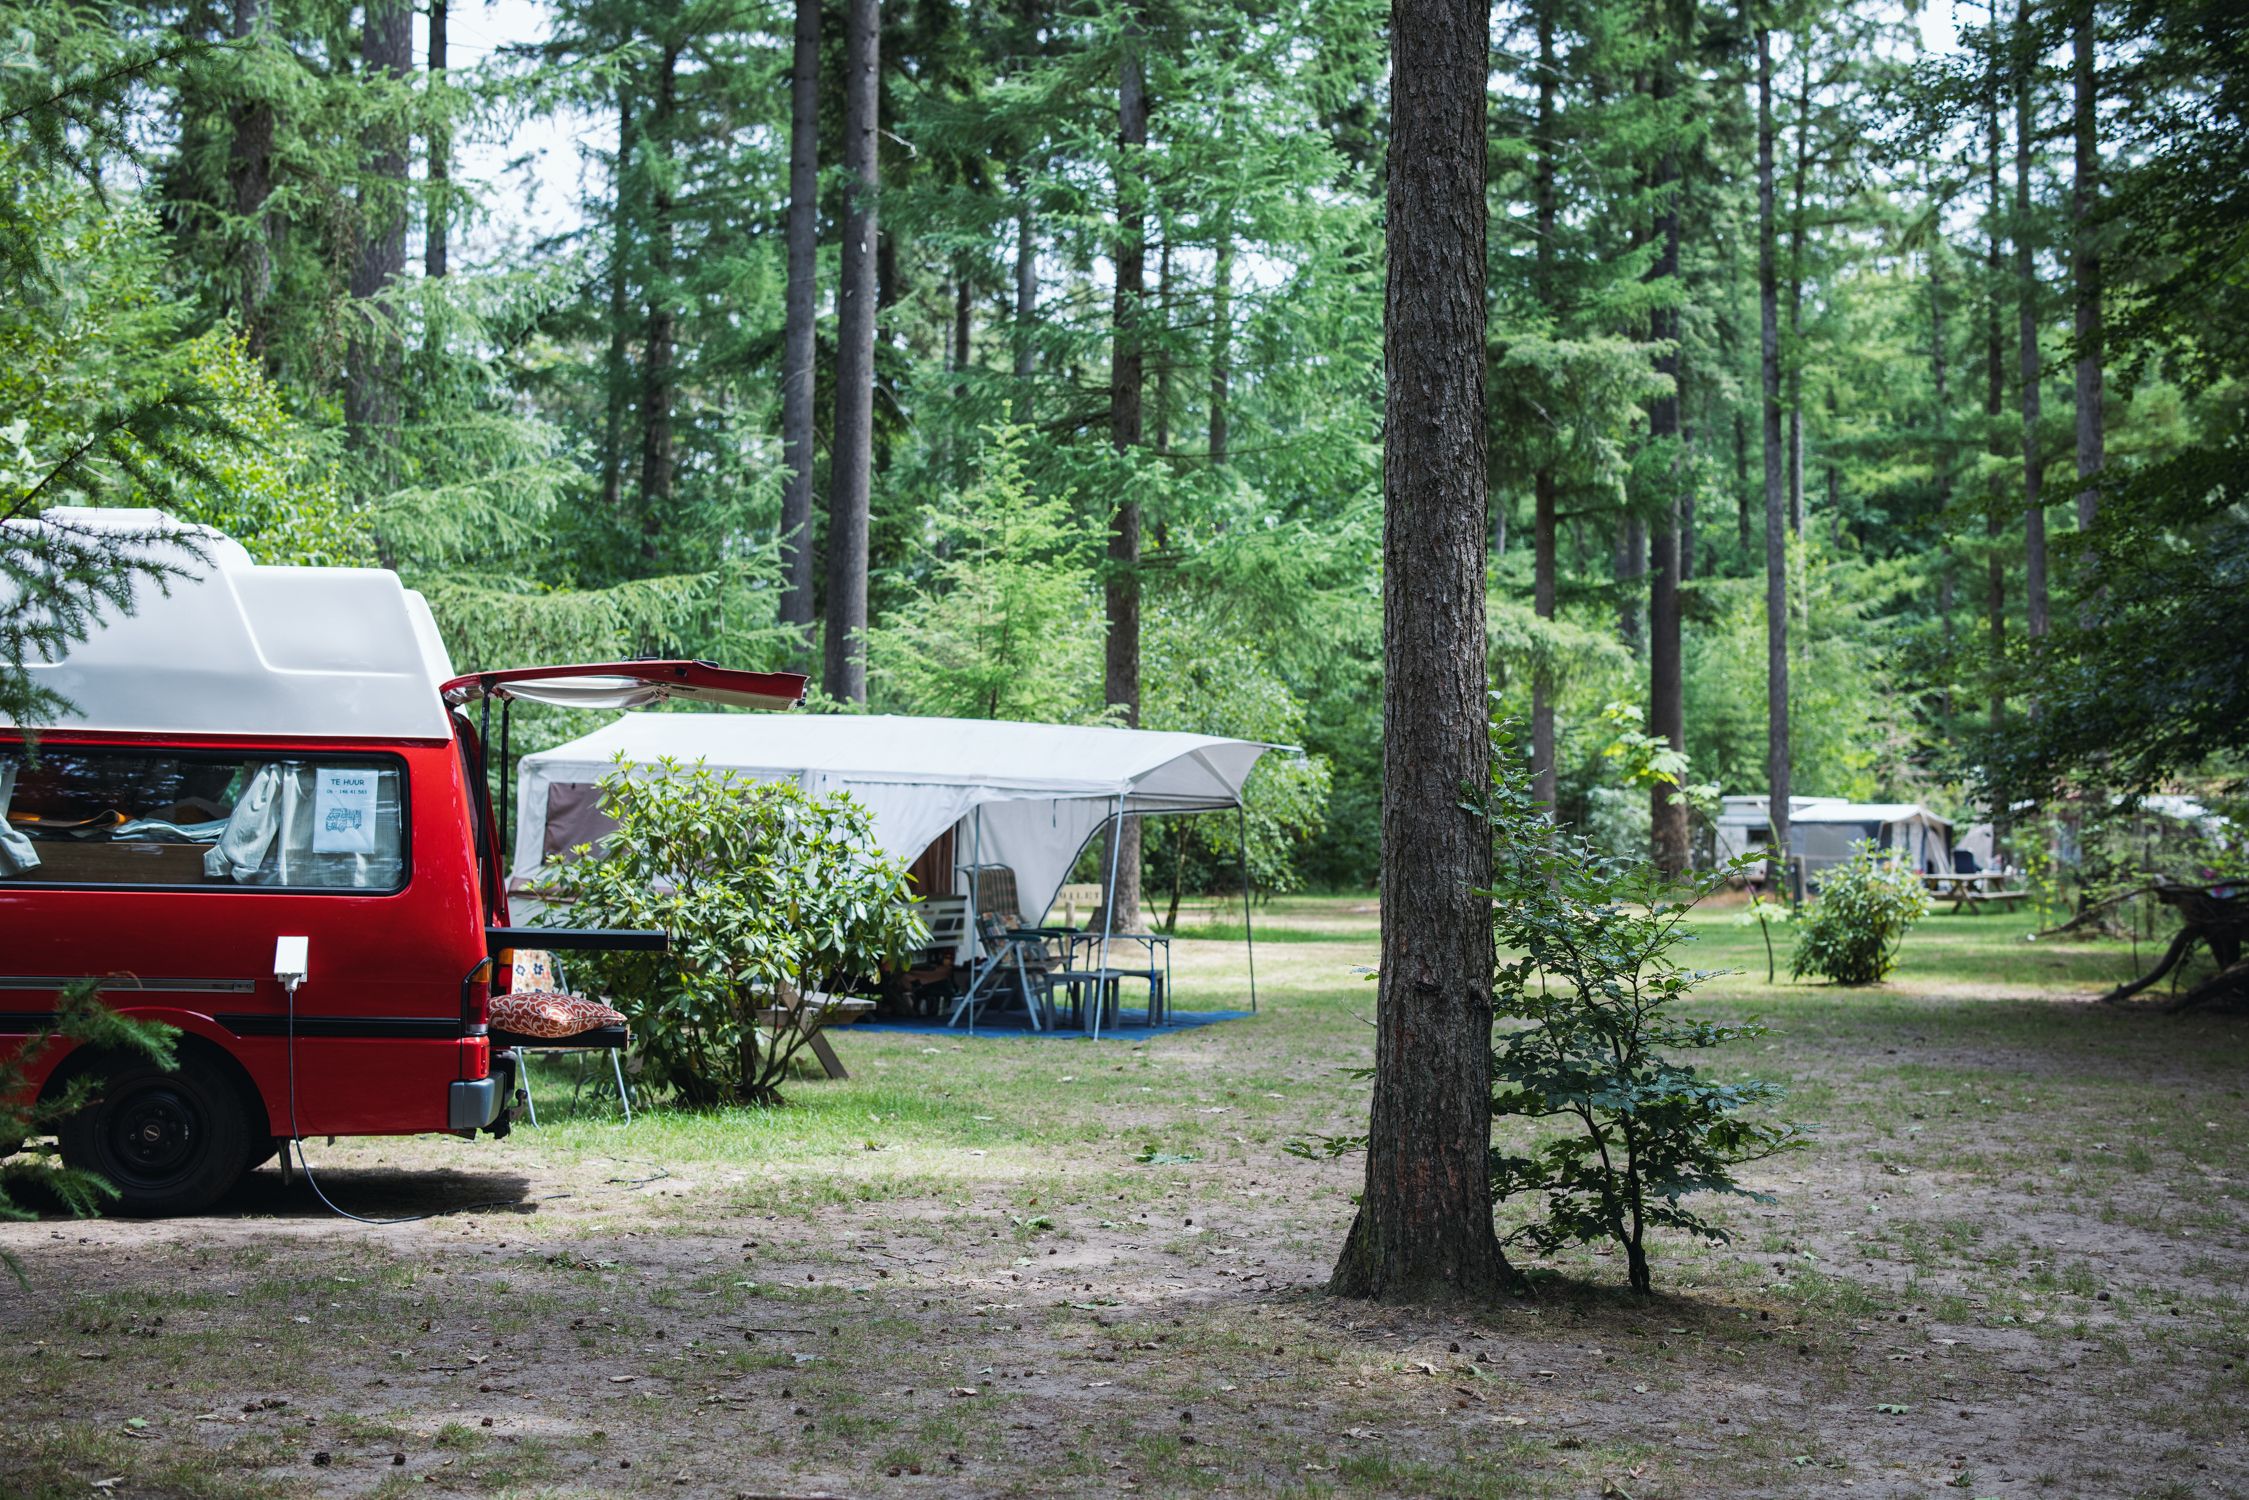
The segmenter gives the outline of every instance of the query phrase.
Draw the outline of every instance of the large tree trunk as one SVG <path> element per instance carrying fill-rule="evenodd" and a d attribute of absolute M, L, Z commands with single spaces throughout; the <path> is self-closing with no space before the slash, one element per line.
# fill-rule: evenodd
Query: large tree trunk
<path fill-rule="evenodd" d="M 1138 15 L 1128 15 L 1119 71 L 1119 149 L 1117 175 L 1117 232 L 1110 383 L 1112 444 L 1122 454 L 1143 442 L 1144 347 L 1142 329 L 1146 240 L 1144 162 L 1148 123 Z M 1141 510 L 1136 496 L 1119 496 L 1109 527 L 1105 590 L 1106 641 L 1104 664 L 1104 698 L 1127 726 L 1138 727 L 1140 712 L 1140 592 Z M 1126 818 L 1112 824 L 1103 853 L 1103 875 L 1114 870 L 1114 888 L 1106 892 L 1107 921 L 1120 931 L 1139 929 L 1141 828 L 1137 819 Z"/>
<path fill-rule="evenodd" d="M 1766 593 L 1768 649 L 1768 753 L 1769 823 L 1773 847 L 1780 857 L 1775 879 L 1785 887 L 1791 801 L 1788 634 L 1789 616 L 1789 534 L 1783 471 L 1776 231 L 1774 219 L 1774 141 L 1770 31 L 1757 27 L 1759 275 L 1763 428 Z"/>
<path fill-rule="evenodd" d="M 671 172 L 677 77 L 681 50 L 676 42 L 667 41 L 660 54 L 650 117 L 649 141 L 655 155 L 649 199 L 649 262 L 646 346 L 642 370 L 642 445 L 639 502 L 643 557 L 654 561 L 658 533 L 668 516 L 675 472 L 673 411 L 677 318 L 674 278 L 674 196 Z"/>
<path fill-rule="evenodd" d="M 1392 120 L 1388 146 L 1384 561 L 1385 652 L 1380 985 L 1366 1190 L 1330 1284 L 1336 1294 L 1397 1299 L 1484 1293 L 1511 1275 L 1494 1235 L 1489 1171 L 1492 942 L 1489 903 L 1490 831 L 1460 804 L 1489 782 L 1485 606 L 1486 438 L 1485 373 L 1485 105 L 1489 51 L 1489 7 L 1474 0 L 1392 0 Z"/>
<path fill-rule="evenodd" d="M 448 0 L 429 0 L 426 69 L 430 86 L 432 119 L 428 144 L 424 274 L 431 279 L 442 279 L 449 274 L 450 170 L 451 130 L 446 85 L 448 66 Z"/>
<path fill-rule="evenodd" d="M 824 688 L 834 698 L 859 704 L 867 700 L 863 636 L 868 622 L 869 532 L 873 450 L 873 356 L 877 318 L 877 223 L 880 0 L 847 0 L 844 162 L 846 201 L 839 294 L 838 349 L 829 513 Z"/>
<path fill-rule="evenodd" d="M 786 277 L 782 393 L 783 464 L 789 472 L 782 490 L 780 528 L 783 587 L 778 616 L 780 624 L 797 627 L 808 639 L 814 615 L 814 553 L 812 529 L 812 501 L 815 454 L 815 366 L 818 206 L 817 160 L 820 0 L 796 0 L 791 80 L 790 199 L 786 223 Z"/>
<path fill-rule="evenodd" d="M 618 91 L 618 144 L 613 173 L 612 244 L 607 274 L 609 343 L 605 364 L 605 416 L 601 451 L 602 505 L 612 515 L 621 503 L 626 421 L 630 407 L 629 337 L 627 311 L 630 301 L 631 217 L 629 207 L 631 160 L 634 149 L 633 84 L 621 81 Z"/>
<path fill-rule="evenodd" d="M 796 0 L 796 51 L 789 62 L 789 281 L 780 345 L 780 461 L 790 473 L 780 490 L 780 624 L 797 626 L 809 642 L 812 635 L 812 399 L 814 392 L 814 322 L 819 294 L 821 63 L 821 0 Z"/>
<path fill-rule="evenodd" d="M 265 211 L 272 189 L 272 161 L 276 122 L 273 105 L 263 98 L 244 98 L 231 107 L 228 170 L 231 209 L 237 220 L 233 253 L 235 309 L 251 351 L 262 358 L 270 341 L 264 309 L 272 287 L 271 249 Z M 253 42 L 269 25 L 270 0 L 234 0 L 231 35 L 236 42 Z"/>
<path fill-rule="evenodd" d="M 379 469 L 399 419 L 400 336 L 393 315 L 374 301 L 402 272 L 405 260 L 407 155 L 399 126 L 386 120 L 371 128 L 364 139 L 366 179 L 359 195 L 359 241 L 350 283 L 351 296 L 358 304 L 347 344 L 345 415 L 348 441 L 355 452 L 375 460 Z M 376 0 L 367 7 L 360 41 L 364 70 L 403 79 L 411 72 L 412 8 L 403 0 Z"/>
<path fill-rule="evenodd" d="M 1652 528 L 1649 577 L 1649 732 L 1679 751 L 1685 747 L 1682 649 L 1680 503 L 1675 491 Z M 1655 371 L 1669 380 L 1671 388 L 1649 403 L 1649 435 L 1653 444 L 1669 447 L 1673 480 L 1685 470 L 1677 444 L 1681 433 L 1679 319 L 1676 307 L 1659 307 L 1651 316 L 1650 335 L 1657 348 Z M 1689 835 L 1687 805 L 1672 786 L 1660 783 L 1651 788 L 1651 856 L 1660 873 L 1674 878 L 1687 868 Z M 1658 160 L 1655 176 L 1659 248 L 1650 276 L 1659 282 L 1678 275 L 1681 232 L 1678 205 L 1679 162 L 1668 149 Z M 1668 36 L 1660 42 L 1652 93 L 1658 114 L 1665 113 L 1673 93 L 1673 63 Z"/>
<path fill-rule="evenodd" d="M 1948 355 L 1944 320 L 1943 239 L 1940 232 L 1932 237 L 1929 255 L 1930 357 L 1934 398 L 1931 431 L 1933 435 L 1931 461 L 1939 514 L 1949 518 L 1953 495 L 1953 457 L 1950 445 L 1950 409 L 1948 387 Z M 1948 661 L 1954 639 L 1953 618 L 1955 584 L 1953 551 L 1949 538 L 1944 545 L 1937 585 L 1937 609 Z M 1939 706 L 1945 738 L 1951 739 L 1954 709 L 1949 671 Z"/>
<path fill-rule="evenodd" d="M 2097 477 L 2105 465 L 2102 262 L 2094 221 L 2098 197 L 2100 168 L 2095 57 L 2096 18 L 2093 0 L 2080 0 L 2073 28 L 2074 127 L 2073 234 L 2074 328 L 2077 344 L 2075 375 L 2075 457 L 2080 487 L 2076 499 L 2078 529 L 2089 530 L 2096 520 L 2100 498 Z"/>
<path fill-rule="evenodd" d="M 2032 133 L 2034 128 L 2032 84 L 2031 25 L 2028 0 L 2018 0 L 2016 21 L 2014 207 L 2013 241 L 2017 293 L 2024 486 L 2026 629 L 2034 641 L 2048 632 L 2047 554 L 2042 493 L 2043 467 L 2038 433 L 2041 417 L 2038 287 L 2030 239 Z"/>
<path fill-rule="evenodd" d="M 1537 163 L 1534 184 L 1537 243 L 1535 269 L 1539 300 L 1551 315 L 1554 310 L 1554 237 L 1557 225 L 1556 164 L 1556 104 L 1558 84 L 1551 5 L 1541 5 L 1536 18 L 1538 56 Z M 1557 607 L 1556 474 L 1549 464 L 1533 473 L 1534 612 L 1540 620 L 1553 621 Z M 1551 814 L 1558 793 L 1553 675 L 1542 652 L 1532 683 L 1531 756 L 1534 800 Z"/>

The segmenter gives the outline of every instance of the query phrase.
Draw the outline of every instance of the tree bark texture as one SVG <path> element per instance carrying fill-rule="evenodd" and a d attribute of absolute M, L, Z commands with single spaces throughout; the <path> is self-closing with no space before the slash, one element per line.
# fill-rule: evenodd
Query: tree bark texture
<path fill-rule="evenodd" d="M 231 211 L 234 217 L 234 305 L 252 353 L 263 357 L 269 339 L 264 307 L 272 289 L 271 249 L 265 211 L 272 189 L 272 166 L 276 121 L 271 101 L 246 95 L 231 107 L 228 172 Z M 234 0 L 231 35 L 236 42 L 251 43 L 267 29 L 271 0 Z"/>
<path fill-rule="evenodd" d="M 1330 1284 L 1336 1294 L 1399 1299 L 1486 1293 L 1511 1275 L 1494 1236 L 1489 1172 L 1492 943 L 1488 897 L 1490 832 L 1461 802 L 1481 795 L 1490 778 L 1485 640 L 1486 426 L 1485 385 L 1485 107 L 1490 10 L 1474 0 L 1392 0 L 1392 131 L 1388 142 L 1384 566 L 1385 634 L 1382 949 L 1366 1191 Z"/>
<path fill-rule="evenodd" d="M 673 405 L 676 377 L 677 310 L 674 277 L 674 195 L 672 139 L 676 120 L 677 77 L 681 51 L 677 42 L 667 40 L 659 56 L 649 120 L 650 172 L 646 344 L 642 363 L 640 509 L 643 554 L 653 561 L 655 541 L 670 506 L 675 470 Z"/>
<path fill-rule="evenodd" d="M 814 540 L 812 526 L 815 432 L 818 193 L 817 119 L 818 115 L 820 0 L 796 0 L 791 78 L 790 199 L 786 222 L 786 274 L 782 393 L 783 464 L 789 472 L 782 491 L 780 529 L 783 588 L 778 621 L 808 634 L 814 617 Z"/>
<path fill-rule="evenodd" d="M 1655 519 L 1650 538 L 1649 581 L 1649 732 L 1679 751 L 1685 747 L 1682 641 L 1680 503 L 1676 492 Z M 1679 316 L 1676 306 L 1658 306 L 1651 315 L 1649 334 L 1656 347 L 1655 370 L 1670 382 L 1668 392 L 1654 396 L 1649 405 L 1649 436 L 1653 444 L 1669 447 L 1673 476 L 1682 475 Z M 1674 878 L 1687 868 L 1689 835 L 1687 805 L 1672 786 L 1659 783 L 1651 788 L 1651 856 L 1660 873 Z M 1659 158 L 1655 172 L 1658 254 L 1649 276 L 1658 283 L 1677 279 L 1681 233 L 1678 203 L 1679 161 L 1668 149 Z M 1673 65 L 1668 37 L 1658 45 L 1652 91 L 1659 115 L 1666 113 L 1673 94 Z"/>
<path fill-rule="evenodd" d="M 1788 302 L 1788 337 L 1784 361 L 1787 414 L 1788 521 L 1791 535 L 1802 535 L 1805 523 L 1804 486 L 1805 444 L 1802 398 L 1802 358 L 1801 319 L 1803 296 L 1803 243 L 1805 227 L 1805 202 L 1809 165 L 1810 97 L 1811 64 L 1805 38 L 1794 38 L 1799 64 L 1799 85 L 1795 100 L 1795 146 L 1791 193 Z"/>
<path fill-rule="evenodd" d="M 1785 887 L 1791 799 L 1788 633 L 1789 617 L 1789 532 L 1783 469 L 1776 227 L 1774 220 L 1774 136 L 1770 31 L 1760 26 L 1756 31 L 1758 62 L 1758 181 L 1761 371 L 1763 426 L 1766 598 L 1768 648 L 1768 755 L 1769 823 L 1773 847 L 1782 855 L 1783 867 L 1773 873 Z"/>
<path fill-rule="evenodd" d="M 1119 150 L 1116 186 L 1117 218 L 1110 383 L 1112 444 L 1121 454 L 1143 443 L 1146 198 L 1142 172 L 1148 125 L 1143 56 L 1137 18 L 1130 18 L 1119 66 Z M 1142 515 L 1136 495 L 1117 496 L 1108 531 L 1105 613 L 1104 699 L 1130 727 L 1138 727 L 1140 712 L 1140 563 Z M 1114 870 L 1114 889 L 1105 892 L 1109 920 L 1120 931 L 1139 929 L 1141 828 L 1136 818 L 1113 823 L 1103 851 L 1103 873 Z"/>
<path fill-rule="evenodd" d="M 867 698 L 863 639 L 868 617 L 869 532 L 873 451 L 873 358 L 879 290 L 877 283 L 879 154 L 878 127 L 880 48 L 880 0 L 847 0 L 844 163 L 846 204 L 839 293 L 838 348 L 827 549 L 827 598 L 823 680 L 826 691 L 840 700 L 862 704 Z"/>
<path fill-rule="evenodd" d="M 2073 232 L 2074 327 L 2077 349 L 2075 372 L 2075 453 L 2079 489 L 2075 500 L 2078 529 L 2091 529 L 2097 517 L 2100 499 L 2097 477 L 2105 466 L 2103 310 L 2103 267 L 2094 219 L 2099 193 L 2098 83 L 2095 63 L 2096 19 L 2093 0 L 2080 0 L 2073 28 L 2074 131 Z"/>
<path fill-rule="evenodd" d="M 449 274 L 450 170 L 451 129 L 447 114 L 446 83 L 449 64 L 448 0 L 429 0 L 426 70 L 430 86 L 432 119 L 428 144 L 424 263 L 424 275 L 436 281 Z"/>
<path fill-rule="evenodd" d="M 2042 490 L 2043 472 L 2038 429 L 2042 420 L 2038 315 L 2038 288 L 2030 238 L 2031 178 L 2034 120 L 2029 0 L 2018 0 L 2016 22 L 2014 205 L 2013 240 L 2017 298 L 2024 489 L 2026 629 L 2033 640 L 2045 637 L 2048 629 L 2047 554 Z"/>
<path fill-rule="evenodd" d="M 359 238 L 349 289 L 357 307 L 347 348 L 345 415 L 349 445 L 364 457 L 378 454 L 398 424 L 401 341 L 393 315 L 374 300 L 401 274 L 405 261 L 407 157 L 400 126 L 386 119 L 371 127 L 363 140 L 367 175 L 358 200 Z M 365 72 L 403 79 L 411 72 L 412 8 L 403 0 L 376 0 L 365 12 L 360 52 Z"/>
<path fill-rule="evenodd" d="M 1535 148 L 1538 154 L 1534 180 L 1537 294 L 1549 315 L 1555 311 L 1554 240 L 1557 225 L 1556 156 L 1558 72 L 1556 66 L 1553 6 L 1541 5 L 1537 13 L 1538 87 Z M 1557 610 L 1556 475 L 1550 464 L 1533 472 L 1533 560 L 1534 612 L 1540 620 L 1552 621 Z M 1551 668 L 1543 660 L 1534 670 L 1532 692 L 1531 756 L 1534 800 L 1552 813 L 1558 790 L 1555 741 L 1554 684 Z"/>

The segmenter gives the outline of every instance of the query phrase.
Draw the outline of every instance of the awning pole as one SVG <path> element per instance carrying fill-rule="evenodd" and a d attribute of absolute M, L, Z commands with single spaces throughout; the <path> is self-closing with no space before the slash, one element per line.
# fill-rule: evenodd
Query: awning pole
<path fill-rule="evenodd" d="M 1252 928 L 1250 865 L 1248 854 L 1246 823 L 1246 804 L 1237 801 L 1245 927 L 1245 943 L 1247 947 L 1250 991 L 1253 1015 L 1257 1013 L 1258 1007 L 1254 955 L 1254 938 Z"/>
<path fill-rule="evenodd" d="M 1093 993 L 1092 1037 L 1099 1040 L 1104 990 L 1108 982 L 1110 943 L 1114 922 L 1124 800 L 1121 793 L 1116 800 L 1116 810 L 1113 815 L 1110 834 L 1111 854 L 1108 881 L 1103 893 L 1104 929 Z"/>
<path fill-rule="evenodd" d="M 982 865 L 981 843 L 982 827 L 982 803 L 976 806 L 970 881 L 971 931 L 971 990 L 972 996 L 980 976 L 980 967 L 987 968 L 998 961 L 996 955 L 988 958 L 983 954 L 980 905 Z M 972 1004 L 968 1012 L 969 1032 L 973 1038 L 976 1017 L 975 1008 Z"/>

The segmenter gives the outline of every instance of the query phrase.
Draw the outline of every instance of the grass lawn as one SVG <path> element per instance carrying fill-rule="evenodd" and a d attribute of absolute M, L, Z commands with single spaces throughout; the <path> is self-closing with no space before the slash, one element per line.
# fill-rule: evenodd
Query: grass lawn
<path fill-rule="evenodd" d="M 1784 1081 L 1819 1144 L 1752 1175 L 1773 1201 L 1718 1204 L 1731 1244 L 1659 1243 L 1654 1299 L 1623 1293 L 1621 1264 L 1595 1252 L 1544 1261 L 1537 1295 L 1431 1314 L 1334 1301 L 1321 1288 L 1350 1216 L 1358 1162 L 1305 1164 L 1281 1149 L 1295 1135 L 1363 1128 L 1364 1088 L 1341 1071 L 1368 1058 L 1377 913 L 1365 897 L 1280 900 L 1258 919 L 1256 1019 L 1121 1040 L 838 1033 L 850 1082 L 800 1081 L 782 1110 L 617 1119 L 546 1073 L 538 1129 L 507 1139 L 312 1143 L 329 1194 L 370 1216 L 491 1205 L 383 1229 L 336 1220 L 269 1166 L 212 1217 L 154 1224 L 57 1220 L 0 1226 L 32 1283 L 0 1294 L 9 1417 L 0 1427 L 0 1494 L 13 1495 L 872 1495 L 1219 1494 L 1455 1496 L 2192 1496 L 2249 1494 L 2249 1238 L 2244 1232 L 2249 1022 L 2118 1013 L 2082 1002 L 2132 969 L 2124 944 L 2026 943 L 2027 917 L 1932 917 L 1914 931 L 1892 984 L 1849 992 L 1766 980 L 1760 937 L 1725 909 L 1697 916 L 1698 964 L 1751 971 L 1710 982 L 1706 1014 L 1764 1017 L 1776 1034 L 1717 1055 L 1718 1066 Z M 1238 912 L 1188 911 L 1175 963 L 1182 1005 L 1237 1009 L 1247 999 Z"/>

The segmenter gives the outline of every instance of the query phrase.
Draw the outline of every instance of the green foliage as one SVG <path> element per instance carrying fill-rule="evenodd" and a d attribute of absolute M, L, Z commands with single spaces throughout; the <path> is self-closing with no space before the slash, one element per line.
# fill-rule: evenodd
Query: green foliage
<path fill-rule="evenodd" d="M 1100 529 L 1074 514 L 1070 493 L 1038 494 L 1025 469 L 1029 428 L 1006 420 L 987 429 L 979 476 L 965 492 L 927 507 L 921 519 L 927 581 L 869 633 L 869 672 L 884 702 L 910 713 L 983 719 L 1083 722 L 1100 717 L 1102 623 L 1092 564 L 1100 545 Z"/>
<path fill-rule="evenodd" d="M 596 858 L 586 845 L 544 868 L 538 890 L 558 924 L 665 931 L 672 940 L 669 953 L 590 955 L 573 964 L 629 1016 L 640 1052 L 655 1080 L 692 1105 L 773 1102 L 791 1060 L 820 1025 L 816 1007 L 790 1007 L 778 1022 L 760 1021 L 760 1013 L 794 995 L 847 991 L 928 935 L 913 907 L 905 866 L 872 846 L 870 813 L 844 793 L 814 797 L 792 782 L 759 782 L 666 759 L 646 767 L 623 763 L 601 783 L 601 809 L 617 825 Z"/>
<path fill-rule="evenodd" d="M 1809 974 L 1847 985 L 1877 984 L 1893 969 L 1905 934 L 1928 909 L 1927 891 L 1918 874 L 1892 851 L 1881 850 L 1870 841 L 1860 841 L 1847 861 L 1826 871 L 1819 879 L 1816 898 L 1800 925 L 1791 971 L 1796 978 Z"/>
<path fill-rule="evenodd" d="M 170 1028 L 119 1014 L 100 999 L 97 985 L 89 980 L 64 989 L 55 1022 L 35 1029 L 0 1060 L 0 1220 L 29 1220 L 37 1216 L 17 1200 L 27 1190 L 57 1201 L 76 1216 L 92 1215 L 116 1190 L 97 1176 L 61 1165 L 51 1144 L 43 1142 L 18 1155 L 14 1148 L 36 1135 L 52 1133 L 60 1123 L 90 1101 L 98 1086 L 98 1075 L 80 1074 L 42 1099 L 26 1098 L 26 1070 L 48 1050 L 68 1043 L 106 1053 L 138 1054 L 170 1067 L 176 1033 Z M 22 1267 L 13 1255 L 0 1247 L 0 1266 L 22 1282 Z"/>
<path fill-rule="evenodd" d="M 1296 857 L 1325 827 L 1332 781 L 1326 757 L 1296 753 L 1291 748 L 1264 756 L 1244 787 L 1245 817 L 1239 820 L 1220 814 L 1144 820 L 1144 857 L 1152 884 L 1170 888 L 1166 931 L 1174 924 L 1182 893 L 1240 890 L 1243 829 L 1248 831 L 1248 876 L 1253 890 L 1267 894 L 1291 891 L 1301 884 Z M 1204 611 L 1189 605 L 1166 605 L 1144 622 L 1144 727 L 1237 737 L 1285 747 L 1299 747 L 1305 739 L 1307 712 L 1281 675 L 1248 643 L 1230 642 Z"/>
<path fill-rule="evenodd" d="M 1609 1242 L 1623 1252 L 1634 1291 L 1651 1290 L 1646 1231 L 1666 1228 L 1724 1241 L 1725 1232 L 1682 1200 L 1713 1191 L 1762 1198 L 1737 1184 L 1735 1168 L 1802 1145 L 1803 1129 L 1758 1118 L 1752 1113 L 1782 1097 L 1778 1086 L 1759 1081 L 1721 1082 L 1665 1054 L 1682 1049 L 1703 1050 L 1764 1035 L 1764 1027 L 1687 1019 L 1673 1012 L 1709 974 L 1681 967 L 1675 951 L 1692 937 L 1680 925 L 1696 901 L 1718 887 L 1731 871 L 1703 872 L 1684 885 L 1667 885 L 1644 859 L 1615 860 L 1587 841 L 1556 830 L 1531 800 L 1529 778 L 1504 731 L 1495 747 L 1495 783 L 1487 811 L 1494 840 L 1493 933 L 1502 958 L 1494 977 L 1493 1114 L 1560 1125 L 1528 1154 L 1491 1153 L 1494 1196 L 1538 1195 L 1541 1212 L 1511 1236 L 1545 1253 L 1576 1242 Z"/>

